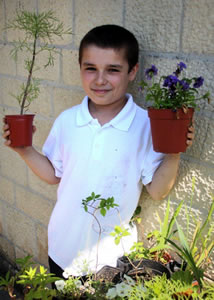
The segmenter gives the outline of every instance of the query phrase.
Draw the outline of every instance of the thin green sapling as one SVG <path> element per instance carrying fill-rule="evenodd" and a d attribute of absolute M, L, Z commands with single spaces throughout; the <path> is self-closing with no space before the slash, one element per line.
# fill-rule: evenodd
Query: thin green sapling
<path fill-rule="evenodd" d="M 82 200 L 82 204 L 84 208 L 85 211 L 91 215 L 92 215 L 98 225 L 99 228 L 98 233 L 97 252 L 96 261 L 96 268 L 97 270 L 98 262 L 98 253 L 99 245 L 101 238 L 102 228 L 98 218 L 97 219 L 96 213 L 99 211 L 102 216 L 105 217 L 106 214 L 109 209 L 118 207 L 118 204 L 115 203 L 114 197 L 110 197 L 106 199 L 102 198 L 101 199 L 101 195 L 96 195 L 93 191 L 90 196 L 85 199 Z M 92 212 L 88 210 L 90 209 L 88 208 L 92 209 Z"/>
<path fill-rule="evenodd" d="M 27 81 L 21 85 L 21 92 L 17 95 L 13 95 L 17 100 L 20 106 L 20 115 L 24 114 L 25 110 L 29 107 L 30 103 L 38 97 L 40 91 L 39 88 L 39 81 L 34 78 L 33 77 L 34 72 L 39 69 L 36 66 L 36 59 L 39 54 L 44 51 L 48 53 L 48 57 L 46 62 L 44 68 L 54 65 L 54 54 L 58 53 L 55 46 L 51 45 L 54 37 L 58 37 L 63 38 L 63 35 L 67 34 L 71 34 L 71 28 L 65 29 L 63 23 L 58 20 L 55 16 L 52 10 L 46 12 L 36 13 L 23 10 L 25 11 L 17 12 L 16 16 L 13 20 L 8 22 L 6 29 L 11 30 L 18 30 L 24 34 L 22 39 L 19 38 L 18 41 L 14 41 L 14 46 L 10 54 L 17 62 L 18 58 L 18 53 L 24 52 L 27 58 L 25 60 L 25 69 L 27 72 Z"/>

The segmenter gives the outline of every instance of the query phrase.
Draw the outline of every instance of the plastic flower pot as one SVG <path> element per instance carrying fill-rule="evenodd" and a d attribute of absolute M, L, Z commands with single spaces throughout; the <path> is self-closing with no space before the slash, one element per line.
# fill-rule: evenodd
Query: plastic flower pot
<path fill-rule="evenodd" d="M 5 118 L 5 122 L 9 125 L 10 133 L 9 140 L 10 138 L 11 142 L 10 146 L 13 147 L 21 147 L 32 146 L 32 136 L 33 120 L 35 115 L 6 115 Z"/>
<path fill-rule="evenodd" d="M 184 111 L 183 109 L 171 110 L 173 109 L 159 109 L 149 108 L 148 113 L 150 120 L 152 136 L 153 146 L 154 151 L 158 152 L 167 153 L 174 153 L 185 152 L 187 147 L 186 140 L 187 142 L 187 135 L 189 126 L 191 126 L 194 112 L 194 108 L 189 108 Z"/>
<path fill-rule="evenodd" d="M 130 263 L 126 257 L 122 257 L 117 259 L 117 268 L 121 269 L 122 272 L 127 274 L 128 275 L 132 276 L 136 275 L 140 275 L 146 272 L 146 273 L 150 272 L 154 275 L 160 275 L 166 274 L 166 277 L 169 279 L 171 277 L 170 272 L 167 267 L 166 267 L 162 264 L 156 261 L 147 259 L 137 260 Z"/>
<path fill-rule="evenodd" d="M 103 266 L 96 274 L 96 280 L 102 280 L 112 282 L 118 282 L 120 281 L 121 273 L 121 269 L 106 265 L 107 266 Z"/>

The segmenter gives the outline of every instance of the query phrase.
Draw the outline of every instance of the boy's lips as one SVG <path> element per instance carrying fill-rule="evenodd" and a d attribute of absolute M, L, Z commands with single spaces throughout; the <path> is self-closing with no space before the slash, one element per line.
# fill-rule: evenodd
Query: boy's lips
<path fill-rule="evenodd" d="M 110 91 L 109 89 L 92 89 L 93 92 L 100 94 L 104 94 Z"/>

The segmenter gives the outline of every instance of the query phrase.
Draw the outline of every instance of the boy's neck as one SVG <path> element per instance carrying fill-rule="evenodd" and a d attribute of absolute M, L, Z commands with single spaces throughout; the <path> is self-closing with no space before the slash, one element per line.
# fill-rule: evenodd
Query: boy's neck
<path fill-rule="evenodd" d="M 111 121 L 123 108 L 126 104 L 127 102 L 127 98 L 125 97 L 122 101 L 118 101 L 114 103 L 107 105 L 100 105 L 93 102 L 89 99 L 88 104 L 89 111 L 93 118 L 98 120 L 99 124 L 102 126 L 107 123 Z"/>

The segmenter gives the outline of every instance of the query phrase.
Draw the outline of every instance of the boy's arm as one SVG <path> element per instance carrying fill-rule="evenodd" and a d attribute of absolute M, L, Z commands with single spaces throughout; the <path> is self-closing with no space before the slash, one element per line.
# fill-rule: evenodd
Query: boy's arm
<path fill-rule="evenodd" d="M 21 158 L 25 161 L 29 168 L 41 179 L 46 182 L 50 184 L 57 184 L 60 182 L 60 178 L 56 177 L 55 175 L 55 171 L 53 166 L 46 156 L 45 156 L 41 154 L 34 148 L 32 146 L 28 147 L 10 147 L 10 141 L 8 138 L 10 134 L 9 127 L 6 123 L 3 127 L 3 135 L 2 135 L 5 140 L 5 145 L 7 146 L 11 149 L 19 154 Z M 35 133 L 35 126 L 33 129 Z"/>
<path fill-rule="evenodd" d="M 146 185 L 147 190 L 151 196 L 154 200 L 160 200 L 167 196 L 174 184 L 176 177 L 178 169 L 180 158 L 180 154 L 167 154 L 164 158 L 164 160 L 156 171 L 153 177 L 152 182 Z"/>
<path fill-rule="evenodd" d="M 179 153 L 177 154 L 166 154 L 163 160 L 163 161 L 159 167 L 156 171 L 153 177 L 152 182 L 146 185 L 147 190 L 151 196 L 154 200 L 161 200 L 167 196 L 174 184 L 176 177 L 179 165 L 180 158 L 180 154 Z M 194 128 L 195 127 L 191 126 L 187 135 L 187 145 L 189 148 L 192 144 L 194 137 Z"/>
<path fill-rule="evenodd" d="M 60 178 L 55 176 L 55 170 L 53 166 L 46 156 L 43 155 L 36 150 L 32 147 L 24 147 L 26 148 L 21 148 L 17 151 L 16 149 L 16 151 L 21 157 L 32 171 L 41 179 L 46 182 L 50 184 L 57 184 L 60 182 Z"/>

